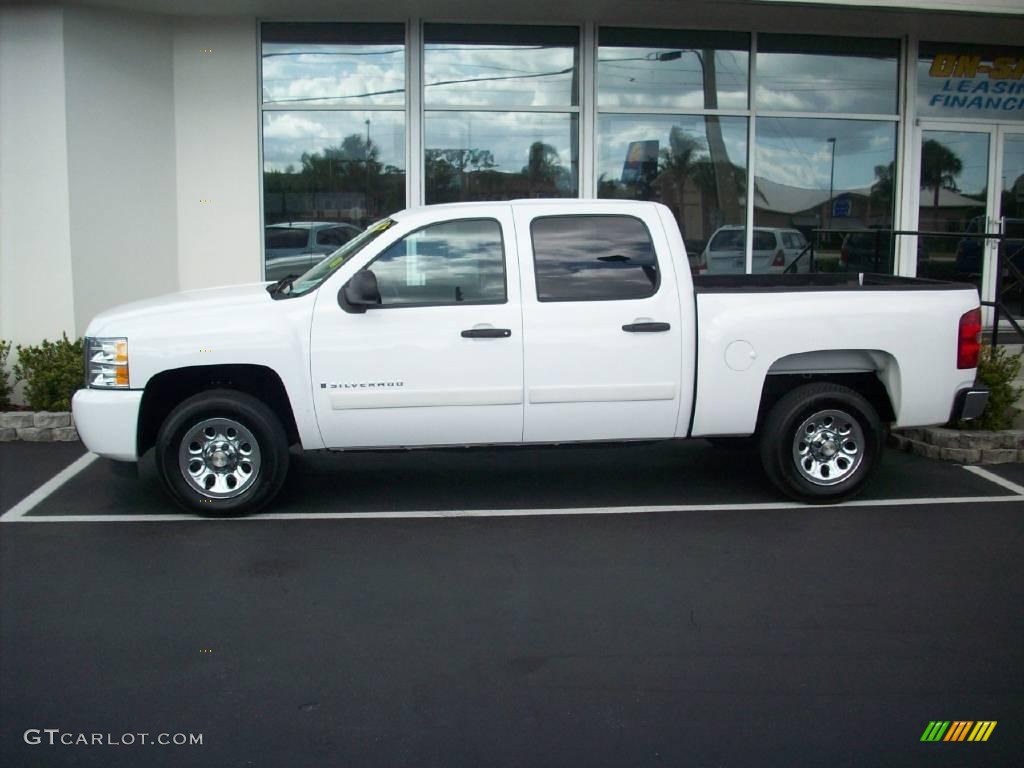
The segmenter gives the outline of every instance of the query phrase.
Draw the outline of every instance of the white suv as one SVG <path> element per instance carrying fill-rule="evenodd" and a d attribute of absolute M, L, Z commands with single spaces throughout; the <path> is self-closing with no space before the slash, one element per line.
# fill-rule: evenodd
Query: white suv
<path fill-rule="evenodd" d="M 755 227 L 753 234 L 753 253 L 752 272 L 757 273 L 781 273 L 806 249 L 807 240 L 800 231 L 793 229 Z M 700 257 L 696 272 L 700 274 L 743 274 L 745 270 L 745 253 L 746 227 L 739 225 L 727 225 L 719 228 L 711 238 Z M 799 261 L 794 271 L 807 272 L 809 260 L 806 256 Z"/>

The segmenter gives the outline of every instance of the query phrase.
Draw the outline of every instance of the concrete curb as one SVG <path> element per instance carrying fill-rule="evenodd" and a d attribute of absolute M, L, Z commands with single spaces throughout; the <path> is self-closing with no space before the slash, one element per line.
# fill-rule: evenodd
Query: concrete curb
<path fill-rule="evenodd" d="M 0 442 L 19 440 L 31 442 L 56 442 L 77 441 L 79 437 L 70 412 L 52 412 L 10 411 L 0 413 Z"/>
<path fill-rule="evenodd" d="M 902 450 L 924 457 L 964 464 L 995 464 L 1017 462 L 1024 462 L 1024 430 L 983 431 L 950 429 L 943 427 L 899 429 L 890 434 L 890 444 Z"/>

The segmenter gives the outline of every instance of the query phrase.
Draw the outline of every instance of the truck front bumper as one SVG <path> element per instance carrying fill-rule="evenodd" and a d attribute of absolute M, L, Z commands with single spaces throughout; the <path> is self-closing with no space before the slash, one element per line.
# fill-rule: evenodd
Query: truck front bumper
<path fill-rule="evenodd" d="M 960 390 L 955 397 L 951 417 L 951 421 L 975 419 L 981 415 L 987 403 L 990 391 L 982 385 Z"/>
<path fill-rule="evenodd" d="M 101 456 L 121 461 L 137 461 L 137 432 L 139 411 L 143 392 L 139 390 L 120 390 L 80 389 L 75 393 L 72 403 L 72 410 L 76 429 L 87 449 Z"/>

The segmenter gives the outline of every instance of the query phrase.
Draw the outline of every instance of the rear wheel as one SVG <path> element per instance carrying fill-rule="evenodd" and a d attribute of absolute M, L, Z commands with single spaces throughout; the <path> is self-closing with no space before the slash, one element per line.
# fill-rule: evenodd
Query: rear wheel
<path fill-rule="evenodd" d="M 288 445 L 286 433 L 275 413 L 261 401 L 247 394 L 230 390 L 212 390 L 190 397 L 175 408 L 161 426 L 156 439 L 156 460 L 164 487 L 177 502 L 191 511 L 222 516 L 254 512 L 272 499 L 283 485 L 288 470 Z"/>
<path fill-rule="evenodd" d="M 861 490 L 877 467 L 883 447 L 884 429 L 874 408 L 862 395 L 847 387 L 829 383 L 819 383 L 799 387 L 786 394 L 773 407 L 764 423 L 760 440 L 760 453 L 763 466 L 773 484 L 789 497 L 802 501 L 822 503 L 834 502 L 849 498 Z"/>

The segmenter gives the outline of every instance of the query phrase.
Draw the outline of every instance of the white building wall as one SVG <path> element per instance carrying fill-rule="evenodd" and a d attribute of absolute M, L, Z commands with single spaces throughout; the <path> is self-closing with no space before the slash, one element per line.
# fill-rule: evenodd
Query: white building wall
<path fill-rule="evenodd" d="M 64 57 L 66 82 L 68 170 L 70 194 L 71 245 L 74 259 L 74 312 L 76 333 L 82 334 L 92 316 L 116 303 L 172 292 L 178 289 L 173 69 L 172 60 L 172 22 L 165 17 L 69 8 L 64 15 Z"/>
<path fill-rule="evenodd" d="M 0 337 L 19 343 L 36 343 L 44 337 L 59 338 L 62 331 L 74 334 L 74 297 L 70 225 L 65 98 L 65 71 L 62 33 L 63 15 L 59 9 L 9 8 L 0 10 Z"/>
<path fill-rule="evenodd" d="M 178 277 L 182 290 L 261 280 L 261 245 L 259 144 L 258 140 L 256 23 L 254 19 L 181 19 L 176 22 L 174 45 L 175 130 L 177 139 L 178 221 Z"/>

